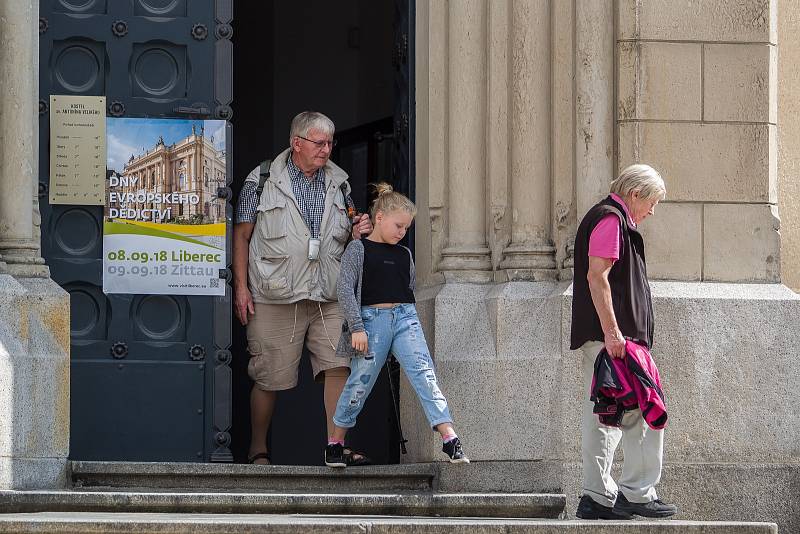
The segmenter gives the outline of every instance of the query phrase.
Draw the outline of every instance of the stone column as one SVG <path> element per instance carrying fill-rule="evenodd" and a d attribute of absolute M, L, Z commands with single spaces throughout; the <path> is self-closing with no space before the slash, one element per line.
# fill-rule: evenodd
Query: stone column
<path fill-rule="evenodd" d="M 485 195 L 486 159 L 486 24 L 487 0 L 460 0 L 448 4 L 448 24 L 449 28 L 448 49 L 449 62 L 448 137 L 448 246 L 442 252 L 441 269 L 445 271 L 469 270 L 476 271 L 487 271 L 491 269 L 490 254 L 487 242 Z"/>
<path fill-rule="evenodd" d="M 614 138 L 615 134 L 614 109 L 614 65 L 615 25 L 614 0 L 574 0 L 574 40 L 571 49 L 574 59 L 574 127 L 571 145 L 574 162 L 571 170 L 574 174 L 574 197 L 568 227 L 574 228 L 591 206 L 608 193 L 608 184 L 614 173 Z M 581 452 L 580 434 L 569 430 L 580 427 L 580 403 L 576 401 L 585 395 L 580 368 L 580 352 L 569 351 L 569 334 L 571 293 L 570 289 L 562 293 L 561 320 L 563 324 L 560 369 L 557 388 L 559 397 L 553 403 L 560 408 L 554 427 L 567 430 L 554 432 L 555 449 L 564 468 L 560 476 L 559 484 L 568 496 L 567 509 L 575 509 L 574 495 L 579 494 Z M 573 265 L 573 243 L 567 241 L 563 263 L 565 279 L 572 279 L 568 269 Z M 555 98 L 558 108 L 563 110 L 563 93 L 559 92 Z M 560 18 L 571 16 L 561 11 Z M 562 176 L 566 170 L 562 168 L 558 171 Z M 556 159 L 561 165 L 564 159 Z"/>
<path fill-rule="evenodd" d="M 511 68 L 509 58 L 511 53 L 510 44 L 510 37 L 512 25 L 512 0 L 492 0 L 488 16 L 488 55 L 487 62 L 488 86 L 487 165 L 487 179 L 490 221 L 489 242 L 492 259 L 492 266 L 495 271 L 495 280 L 504 280 L 504 273 L 497 272 L 503 258 L 503 254 L 511 239 L 511 227 L 512 211 L 509 207 L 509 115 L 509 75 Z"/>
<path fill-rule="evenodd" d="M 576 1 L 576 70 L 575 74 L 576 98 L 576 134 L 575 149 L 577 217 L 579 221 L 590 207 L 608 193 L 608 183 L 614 176 L 614 7 L 614 0 Z"/>
<path fill-rule="evenodd" d="M 512 206 L 511 244 L 506 249 L 501 267 L 506 269 L 509 279 L 539 279 L 556 277 L 554 254 L 555 250 L 550 241 L 550 204 L 551 198 L 550 169 L 550 4 L 549 0 L 514 0 L 512 7 L 511 47 L 512 53 L 510 91 L 511 110 L 510 119 L 511 202 Z"/>
<path fill-rule="evenodd" d="M 3 22 L 3 29 L 0 35 L 0 251 L 7 272 L 16 276 L 33 277 L 48 277 L 49 272 L 41 257 L 39 244 L 35 239 L 33 220 L 33 201 L 38 183 L 38 101 L 38 59 L 37 10 L 31 2 L 16 2 L 2 1 L 0 5 L 0 18 Z"/>
<path fill-rule="evenodd" d="M 66 482 L 69 435 L 70 306 L 67 293 L 51 280 L 41 255 L 34 220 L 35 201 L 38 190 L 38 63 L 37 2 L 30 0 L 0 0 L 0 19 L 3 25 L 0 35 L 0 249 L 5 261 L 5 272 L 0 275 L 0 407 L 0 490 L 63 488 Z"/>
<path fill-rule="evenodd" d="M 575 44 L 574 14 L 575 0 L 553 1 L 551 13 L 551 117 L 552 137 L 551 148 L 552 206 L 551 217 L 552 225 L 551 236 L 556 249 L 556 263 L 562 279 L 572 279 L 572 254 L 576 224 L 575 190 L 574 183 L 575 173 L 574 156 L 575 152 L 574 105 Z"/>

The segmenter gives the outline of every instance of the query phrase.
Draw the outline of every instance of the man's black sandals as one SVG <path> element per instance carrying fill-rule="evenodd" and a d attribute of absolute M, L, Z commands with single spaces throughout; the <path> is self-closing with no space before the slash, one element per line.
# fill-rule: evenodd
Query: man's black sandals
<path fill-rule="evenodd" d="M 272 463 L 269 453 L 265 452 L 260 452 L 248 457 L 248 464 L 254 464 L 258 460 L 263 459 L 267 460 L 268 464 L 257 464 L 260 465 L 267 465 Z"/>
<path fill-rule="evenodd" d="M 347 466 L 358 466 L 371 465 L 372 463 L 371 459 L 364 454 L 354 451 L 349 448 L 344 448 L 343 453 L 343 457 L 345 462 Z"/>

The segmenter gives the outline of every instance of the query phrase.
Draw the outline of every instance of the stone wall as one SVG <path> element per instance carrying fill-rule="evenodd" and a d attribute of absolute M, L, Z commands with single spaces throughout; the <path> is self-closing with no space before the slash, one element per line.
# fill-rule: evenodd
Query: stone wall
<path fill-rule="evenodd" d="M 424 207 L 416 223 L 421 254 L 420 280 L 436 284 L 445 277 L 480 281 L 543 280 L 569 277 L 571 244 L 578 219 L 605 193 L 618 170 L 634 162 L 648 162 L 665 177 L 668 193 L 656 217 L 642 225 L 647 237 L 650 275 L 656 279 L 737 282 L 779 282 L 781 278 L 781 244 L 778 214 L 778 70 L 776 1 L 621 0 L 592 2 L 501 0 L 460 0 L 456 2 L 420 2 L 417 15 L 417 163 L 418 203 Z M 789 168 L 787 147 L 781 168 Z"/>
<path fill-rule="evenodd" d="M 669 414 L 664 453 L 665 469 L 658 495 L 681 506 L 681 518 L 727 520 L 767 520 L 779 522 L 782 532 L 800 532 L 800 511 L 796 489 L 800 483 L 800 450 L 796 433 L 800 418 L 787 400 L 800 392 L 800 380 L 791 372 L 800 353 L 794 338 L 783 326 L 800 321 L 800 296 L 780 284 L 753 284 L 652 282 L 656 325 L 653 353 L 661 373 Z M 583 388 L 574 370 L 579 368 L 580 353 L 568 351 L 567 337 L 563 339 L 562 379 L 560 389 L 565 418 L 563 422 L 564 488 L 572 500 L 580 489 L 580 436 L 573 430 L 581 427 L 578 403 Z M 571 291 L 563 293 L 564 334 L 568 335 Z"/>
<path fill-rule="evenodd" d="M 69 430 L 70 414 L 69 395 L 70 379 L 69 354 L 70 338 L 69 299 L 66 293 L 51 280 L 43 278 L 21 278 L 17 280 L 8 275 L 0 274 L 0 390 L 0 405 L 4 406 L 0 420 L 0 489 L 26 489 L 59 488 L 66 486 L 66 461 L 69 450 Z"/>
<path fill-rule="evenodd" d="M 796 0 L 779 0 L 778 34 L 779 47 L 778 56 L 778 157 L 779 200 L 781 223 L 781 232 L 782 282 L 796 291 L 800 291 L 800 69 L 796 68 L 800 61 L 800 2 Z"/>
<path fill-rule="evenodd" d="M 491 462 L 492 469 L 477 468 L 460 483 L 460 489 L 563 490 L 569 497 L 571 514 L 580 491 L 579 409 L 581 398 L 579 355 L 568 350 L 572 240 L 578 220 L 603 195 L 619 169 L 633 162 L 648 162 L 663 173 L 669 195 L 644 226 L 650 277 L 667 281 L 654 283 L 657 328 L 655 354 L 667 382 L 671 420 L 666 440 L 664 497 L 679 502 L 685 518 L 777 520 L 789 531 L 800 530 L 800 516 L 781 512 L 795 506 L 800 474 L 800 452 L 795 445 L 797 418 L 782 400 L 800 393 L 800 382 L 791 378 L 792 364 L 800 354 L 785 326 L 798 323 L 800 299 L 781 283 L 782 272 L 796 272 L 782 259 L 782 245 L 794 255 L 794 220 L 781 238 L 777 206 L 795 211 L 793 148 L 793 100 L 778 106 L 779 64 L 791 69 L 794 43 L 789 39 L 787 58 L 779 59 L 778 28 L 794 28 L 795 14 L 778 24 L 777 0 L 599 0 L 595 1 L 499 0 L 450 1 L 417 3 L 417 201 L 421 208 L 417 222 L 418 306 L 443 390 L 451 404 L 457 428 L 473 460 Z M 404 386 L 402 416 L 409 443 L 408 461 L 440 460 L 439 444 L 423 419 L 412 392 Z"/>
<path fill-rule="evenodd" d="M 643 225 L 648 243 L 648 270 L 653 279 L 780 282 L 780 242 L 777 212 L 777 26 L 776 1 L 754 0 L 744 2 L 680 0 L 623 0 L 618 3 L 617 54 L 617 92 L 618 169 L 635 162 L 648 162 L 661 172 L 667 184 L 667 200 L 657 209 L 658 215 Z"/>

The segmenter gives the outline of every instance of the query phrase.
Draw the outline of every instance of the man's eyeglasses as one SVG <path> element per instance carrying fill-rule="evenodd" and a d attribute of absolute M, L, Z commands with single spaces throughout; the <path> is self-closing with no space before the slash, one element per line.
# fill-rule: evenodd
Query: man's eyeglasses
<path fill-rule="evenodd" d="M 302 136 L 296 136 L 301 139 L 305 140 L 315 145 L 319 150 L 326 146 L 333 148 L 337 145 L 337 140 L 333 139 L 330 141 L 325 140 L 315 141 Z"/>

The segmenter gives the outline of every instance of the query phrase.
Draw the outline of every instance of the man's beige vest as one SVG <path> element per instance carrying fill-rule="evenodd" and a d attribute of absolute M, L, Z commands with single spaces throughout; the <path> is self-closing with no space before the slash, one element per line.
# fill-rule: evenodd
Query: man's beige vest
<path fill-rule="evenodd" d="M 290 148 L 274 158 L 259 201 L 256 223 L 250 242 L 248 274 L 250 291 L 255 302 L 275 304 L 289 304 L 305 299 L 320 301 L 336 301 L 336 287 L 340 266 L 340 260 L 351 232 L 351 224 L 348 216 L 344 194 L 349 194 L 348 174 L 330 161 L 325 165 L 326 191 L 325 205 L 320 230 L 320 247 L 318 259 L 308 260 L 308 244 L 310 234 L 292 190 L 290 177 L 287 166 Z M 258 179 L 258 167 L 247 179 Z M 341 187 L 344 183 L 344 193 Z"/>

